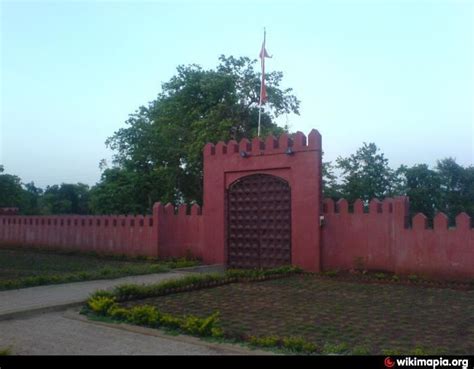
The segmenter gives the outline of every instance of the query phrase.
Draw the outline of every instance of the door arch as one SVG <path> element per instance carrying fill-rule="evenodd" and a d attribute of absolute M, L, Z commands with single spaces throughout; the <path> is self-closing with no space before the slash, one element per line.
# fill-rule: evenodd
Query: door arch
<path fill-rule="evenodd" d="M 227 191 L 227 265 L 232 268 L 268 268 L 291 264 L 291 189 L 287 181 L 273 175 L 261 174 L 253 174 L 239 179 L 232 183 Z"/>

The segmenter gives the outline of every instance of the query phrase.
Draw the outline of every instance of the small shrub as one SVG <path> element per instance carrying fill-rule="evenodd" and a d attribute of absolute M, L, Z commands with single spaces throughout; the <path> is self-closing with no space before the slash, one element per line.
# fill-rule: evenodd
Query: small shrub
<path fill-rule="evenodd" d="M 357 346 L 353 348 L 351 352 L 352 355 L 368 355 L 370 354 L 370 350 L 367 347 L 363 346 Z"/>
<path fill-rule="evenodd" d="M 153 327 L 158 325 L 160 322 L 161 315 L 155 307 L 148 305 L 141 305 L 139 306 L 135 306 L 130 309 L 127 314 L 127 321 L 136 324 L 145 326 L 149 326 Z"/>
<path fill-rule="evenodd" d="M 311 353 L 316 352 L 317 346 L 314 344 L 305 340 L 304 338 L 298 337 L 286 337 L 284 338 L 283 339 L 283 347 L 288 350 L 291 351 L 302 353 L 303 352 L 307 353 Z"/>
<path fill-rule="evenodd" d="M 250 336 L 248 339 L 248 341 L 252 346 L 268 348 L 276 347 L 280 346 L 281 342 L 280 338 L 277 336 L 266 336 L 262 337 Z"/>
<path fill-rule="evenodd" d="M 176 329 L 180 328 L 182 321 L 180 318 L 173 316 L 170 314 L 163 314 L 160 319 L 160 324 L 164 326 L 169 328 Z"/>
<path fill-rule="evenodd" d="M 348 352 L 350 350 L 349 349 L 348 345 L 343 343 L 339 344 L 330 344 L 328 343 L 324 345 L 323 350 L 322 352 L 325 354 L 343 354 Z"/>
<path fill-rule="evenodd" d="M 202 336 L 212 336 L 212 329 L 218 321 L 219 313 L 217 312 L 205 318 L 201 318 L 194 316 L 185 316 L 180 324 L 180 328 L 184 331 L 193 335 Z"/>
<path fill-rule="evenodd" d="M 130 313 L 129 309 L 123 308 L 118 306 L 118 305 L 114 305 L 110 307 L 108 311 L 108 315 L 113 318 L 118 320 L 122 320 L 126 321 L 129 320 L 130 314 Z"/>
<path fill-rule="evenodd" d="M 394 275 L 391 277 L 392 281 L 397 282 L 401 281 L 400 280 L 400 277 L 396 275 Z"/>
<path fill-rule="evenodd" d="M 376 279 L 381 280 L 386 279 L 386 277 L 387 277 L 385 273 L 375 273 L 375 275 L 374 275 Z"/>
<path fill-rule="evenodd" d="M 108 312 L 110 308 L 116 306 L 116 300 L 114 297 L 102 296 L 96 296 L 91 298 L 90 298 L 87 303 L 89 308 L 94 312 L 100 315 L 107 315 Z"/>
<path fill-rule="evenodd" d="M 418 276 L 414 274 L 409 274 L 411 275 L 407 275 L 409 276 L 407 277 L 409 281 L 413 282 L 417 282 L 419 279 L 419 277 Z"/>

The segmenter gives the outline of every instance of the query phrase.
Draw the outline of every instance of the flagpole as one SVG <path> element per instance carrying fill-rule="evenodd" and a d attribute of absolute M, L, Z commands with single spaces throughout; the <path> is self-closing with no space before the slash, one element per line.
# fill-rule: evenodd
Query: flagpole
<path fill-rule="evenodd" d="M 261 129 L 261 122 L 262 102 L 262 98 L 263 86 L 264 80 L 263 82 L 264 76 L 264 71 L 265 55 L 261 55 L 261 62 L 262 72 L 261 87 L 260 91 L 259 108 L 258 125 L 258 129 L 257 136 L 260 137 Z M 266 36 L 266 30 L 264 27 L 264 33 L 263 50 L 265 50 Z"/>

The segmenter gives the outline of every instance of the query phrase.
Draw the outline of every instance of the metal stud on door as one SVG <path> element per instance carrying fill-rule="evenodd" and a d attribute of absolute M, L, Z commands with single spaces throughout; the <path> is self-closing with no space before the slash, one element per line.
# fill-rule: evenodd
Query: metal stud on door
<path fill-rule="evenodd" d="M 268 268 L 291 264 L 291 191 L 287 182 L 277 177 L 263 174 L 256 174 L 241 178 L 230 186 L 227 193 L 228 225 L 228 266 L 234 268 Z"/>

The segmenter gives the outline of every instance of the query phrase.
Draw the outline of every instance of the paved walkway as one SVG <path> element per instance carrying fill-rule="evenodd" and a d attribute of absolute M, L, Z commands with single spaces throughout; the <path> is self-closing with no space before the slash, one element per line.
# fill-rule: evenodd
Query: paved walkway
<path fill-rule="evenodd" d="M 33 287 L 15 290 L 0 291 L 0 320 L 8 319 L 26 314 L 36 313 L 51 310 L 64 310 L 65 308 L 80 304 L 87 300 L 88 296 L 93 292 L 99 289 L 109 289 L 121 284 L 128 283 L 145 284 L 158 282 L 167 279 L 173 279 L 181 277 L 188 273 L 176 272 L 162 273 L 127 277 L 115 279 L 90 281 Z"/>
<path fill-rule="evenodd" d="M 191 336 L 169 336 L 158 330 L 124 324 L 111 324 L 89 320 L 78 313 L 79 307 L 67 310 L 70 307 L 84 303 L 90 294 L 99 289 L 109 289 L 124 283 L 136 283 L 141 284 L 154 283 L 168 279 L 175 279 L 191 273 L 205 272 L 204 268 L 196 270 L 183 271 L 127 277 L 110 280 L 102 280 L 43 286 L 7 291 L 0 291 L 0 349 L 10 348 L 13 354 L 18 355 L 163 355 L 208 355 L 269 354 L 264 352 L 253 351 L 234 345 L 208 343 Z"/>
<path fill-rule="evenodd" d="M 235 355 L 262 354 L 262 352 L 247 350 L 238 346 L 222 345 L 205 342 L 193 337 L 183 336 L 170 336 L 155 330 L 139 327 L 132 327 L 132 329 L 124 329 L 119 325 L 109 325 L 83 320 L 77 313 L 69 312 L 53 312 L 15 319 L 0 321 L 0 348 L 10 348 L 14 355 Z"/>

